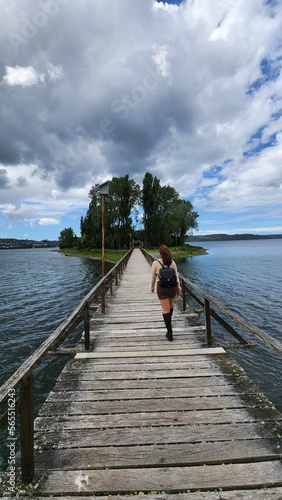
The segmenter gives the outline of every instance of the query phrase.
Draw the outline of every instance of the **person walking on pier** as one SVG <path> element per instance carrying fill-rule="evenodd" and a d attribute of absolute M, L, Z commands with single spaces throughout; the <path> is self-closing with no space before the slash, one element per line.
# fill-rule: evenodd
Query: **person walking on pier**
<path fill-rule="evenodd" d="M 177 268 L 176 264 L 172 258 L 169 248 L 165 245 L 161 245 L 159 251 L 161 258 L 153 261 L 151 272 L 151 292 L 154 293 L 155 289 L 155 283 L 157 280 L 157 294 L 161 304 L 163 317 L 167 330 L 166 336 L 169 341 L 173 341 L 173 334 L 171 322 L 173 311 L 174 298 L 180 294 L 180 286 Z M 165 279 L 167 278 L 161 274 L 167 274 L 171 278 Z M 169 269 L 171 271 L 164 271 Z M 168 283 L 170 279 L 170 284 Z"/>

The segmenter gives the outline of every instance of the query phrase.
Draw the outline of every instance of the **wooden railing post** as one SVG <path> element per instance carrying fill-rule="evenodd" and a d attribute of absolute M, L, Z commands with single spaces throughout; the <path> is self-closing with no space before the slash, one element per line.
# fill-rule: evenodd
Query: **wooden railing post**
<path fill-rule="evenodd" d="M 89 350 L 90 348 L 90 321 L 89 308 L 89 304 L 87 304 L 85 305 L 84 314 L 84 324 L 85 342 L 85 350 Z"/>
<path fill-rule="evenodd" d="M 31 371 L 26 378 L 22 380 L 20 387 L 20 411 L 21 433 L 21 460 L 22 480 L 25 485 L 33 481 L 34 473 L 34 428 L 33 405 L 33 375 Z"/>
<path fill-rule="evenodd" d="M 210 308 L 209 300 L 205 298 L 205 308 L 204 306 L 205 312 L 206 330 L 207 341 L 207 345 L 210 346 L 212 345 L 211 325 Z"/>
<path fill-rule="evenodd" d="M 103 282 L 101 289 L 101 310 L 102 314 L 105 314 L 106 309 L 105 302 L 105 285 Z"/>
<path fill-rule="evenodd" d="M 181 285 L 182 301 L 182 310 L 185 311 L 186 309 L 186 293 L 185 284 L 183 280 L 181 280 Z"/>

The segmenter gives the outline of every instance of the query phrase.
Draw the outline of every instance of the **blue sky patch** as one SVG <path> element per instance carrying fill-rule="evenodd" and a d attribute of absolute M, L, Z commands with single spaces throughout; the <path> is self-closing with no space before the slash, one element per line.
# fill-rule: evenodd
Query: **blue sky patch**
<path fill-rule="evenodd" d="M 265 142 L 262 141 L 263 130 L 264 131 L 266 127 L 262 126 L 251 136 L 247 144 L 249 144 L 250 148 L 243 152 L 243 157 L 248 157 L 256 155 L 262 151 L 263 149 L 274 146 L 277 144 L 277 134 L 275 133 L 269 135 L 268 140 Z"/>
<path fill-rule="evenodd" d="M 246 93 L 250 95 L 257 91 L 264 85 L 270 81 L 275 81 L 279 77 L 281 68 L 281 62 L 282 58 L 278 56 L 278 58 L 274 60 L 266 59 L 266 58 L 261 61 L 260 66 L 261 74 L 262 76 L 253 82 L 249 87 Z"/>

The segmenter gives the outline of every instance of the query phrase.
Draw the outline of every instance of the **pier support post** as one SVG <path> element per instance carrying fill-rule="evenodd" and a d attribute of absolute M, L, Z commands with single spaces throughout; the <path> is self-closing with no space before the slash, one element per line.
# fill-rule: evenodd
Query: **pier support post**
<path fill-rule="evenodd" d="M 210 308 L 210 304 L 208 299 L 205 298 L 205 307 L 204 305 L 205 315 L 206 328 L 207 344 L 208 346 L 212 346 L 211 324 Z"/>
<path fill-rule="evenodd" d="M 21 432 L 21 458 L 22 480 L 24 484 L 28 484 L 33 480 L 34 474 L 34 431 L 33 408 L 33 375 L 31 371 L 25 379 L 23 379 L 20 388 L 20 410 Z"/>
<path fill-rule="evenodd" d="M 102 314 L 105 314 L 106 310 L 105 296 L 106 292 L 105 289 L 105 285 L 103 282 L 101 289 L 101 310 Z"/>
<path fill-rule="evenodd" d="M 85 350 L 89 350 L 90 348 L 90 334 L 89 315 L 89 306 L 88 303 L 85 307 L 84 312 L 84 325 L 85 343 Z"/>
<path fill-rule="evenodd" d="M 186 309 L 186 295 L 185 284 L 183 280 L 181 280 L 181 286 L 182 302 L 182 310 L 185 311 Z"/>

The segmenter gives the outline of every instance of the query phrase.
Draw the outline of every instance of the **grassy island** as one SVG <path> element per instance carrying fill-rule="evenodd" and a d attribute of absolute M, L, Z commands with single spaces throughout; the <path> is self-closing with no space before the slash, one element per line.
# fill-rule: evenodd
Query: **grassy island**
<path fill-rule="evenodd" d="M 194 256 L 207 254 L 206 250 L 202 247 L 194 246 L 187 244 L 188 245 L 176 246 L 178 247 L 172 246 L 169 247 L 172 255 L 172 258 L 175 260 L 181 259 Z M 155 248 L 146 248 L 147 251 L 154 256 L 159 256 L 159 248 L 157 247 Z"/>
<path fill-rule="evenodd" d="M 194 256 L 199 255 L 204 255 L 208 252 L 202 247 L 193 246 L 189 245 L 183 245 L 176 247 L 170 247 L 173 259 L 180 259 Z M 59 251 L 67 255 L 86 257 L 101 260 L 101 249 L 91 249 L 79 250 L 75 248 L 65 248 Z M 115 263 L 119 261 L 128 251 L 128 249 L 122 250 L 117 250 L 105 249 L 105 260 L 111 262 Z M 159 251 L 158 247 L 154 248 L 145 248 L 149 253 L 155 256 L 159 256 Z"/>

